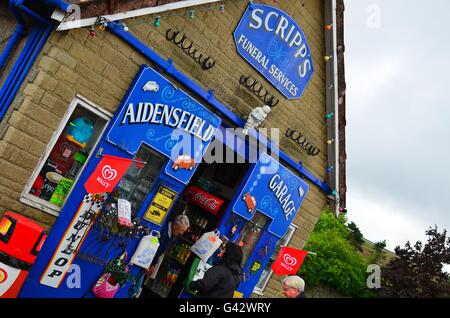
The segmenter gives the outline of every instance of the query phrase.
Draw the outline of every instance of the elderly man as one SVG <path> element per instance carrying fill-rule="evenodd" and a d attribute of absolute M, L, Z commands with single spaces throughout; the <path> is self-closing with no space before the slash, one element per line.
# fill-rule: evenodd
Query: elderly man
<path fill-rule="evenodd" d="M 176 240 L 177 236 L 183 235 L 185 231 L 189 228 L 190 224 L 189 219 L 186 214 L 179 214 L 173 221 L 168 223 L 167 227 L 161 231 L 161 235 L 159 239 L 160 245 L 157 252 L 154 257 L 149 272 L 151 272 L 154 270 L 154 266 L 158 261 L 159 257 L 167 250 L 171 247 Z"/>
<path fill-rule="evenodd" d="M 177 236 L 183 235 L 185 231 L 189 228 L 190 224 L 189 219 L 185 214 L 177 215 L 173 221 L 168 223 L 167 227 L 163 228 L 160 234 L 159 241 L 160 245 L 154 257 L 149 269 L 145 271 L 141 271 L 139 275 L 136 277 L 135 284 L 132 285 L 129 291 L 129 297 L 139 297 L 142 289 L 142 285 L 144 281 L 145 275 L 151 275 L 155 269 L 155 266 L 162 254 L 172 247 L 176 240 Z"/>
<path fill-rule="evenodd" d="M 306 298 L 304 291 L 305 285 L 305 283 L 303 279 L 298 276 L 293 275 L 295 276 L 290 276 L 286 277 L 283 281 L 283 294 L 288 298 Z"/>

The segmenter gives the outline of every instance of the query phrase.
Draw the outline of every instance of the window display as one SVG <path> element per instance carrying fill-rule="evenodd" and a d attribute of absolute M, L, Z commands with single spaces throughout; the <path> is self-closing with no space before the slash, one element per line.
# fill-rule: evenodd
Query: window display
<path fill-rule="evenodd" d="M 133 215 L 134 217 L 139 210 L 144 200 L 151 189 L 166 159 L 160 154 L 145 144 L 142 144 L 135 157 L 136 162 L 132 163 L 123 177 L 118 186 L 121 198 L 131 202 L 132 217 Z"/>
<path fill-rule="evenodd" d="M 86 107 L 84 103 L 76 102 L 72 112 L 43 163 L 28 192 L 29 196 L 27 198 L 44 205 L 54 210 L 59 210 L 65 200 L 76 180 L 88 157 L 92 151 L 106 126 L 107 120 L 96 112 L 92 111 Z"/>
<path fill-rule="evenodd" d="M 247 223 L 246 224 L 241 232 L 238 242 L 239 246 L 241 246 L 243 254 L 243 260 L 242 264 L 244 265 L 252 253 L 262 233 L 262 231 L 266 225 L 268 221 L 268 217 L 258 212 L 256 212 L 252 220 Z"/>

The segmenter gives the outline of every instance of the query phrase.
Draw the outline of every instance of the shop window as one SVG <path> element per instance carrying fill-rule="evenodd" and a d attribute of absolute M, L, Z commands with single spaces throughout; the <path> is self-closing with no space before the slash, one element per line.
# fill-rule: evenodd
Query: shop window
<path fill-rule="evenodd" d="M 137 214 L 144 200 L 151 189 L 156 179 L 159 175 L 166 158 L 143 143 L 137 153 L 134 159 L 137 161 L 132 163 L 119 183 L 118 188 L 120 198 L 130 201 L 133 215 Z"/>
<path fill-rule="evenodd" d="M 279 253 L 281 247 L 288 245 L 294 233 L 298 226 L 291 224 L 288 229 L 286 233 L 278 242 L 275 248 L 275 250 L 265 268 L 262 273 L 260 278 L 253 291 L 255 294 L 263 295 L 263 292 L 272 274 L 272 265 Z"/>
<path fill-rule="evenodd" d="M 103 133 L 112 115 L 91 103 L 78 95 L 69 106 L 67 111 L 63 118 L 59 127 L 48 145 L 45 153 L 36 168 L 22 194 L 20 200 L 22 202 L 49 213 L 53 215 L 58 215 L 67 197 L 77 180 L 84 166 Z"/>
<path fill-rule="evenodd" d="M 246 224 L 242 230 L 239 237 L 238 242 L 242 249 L 243 254 L 243 258 L 242 265 L 245 265 L 249 257 L 252 253 L 259 239 L 262 234 L 262 232 L 269 220 L 267 217 L 259 212 L 256 212 L 251 221 L 246 223 Z"/>

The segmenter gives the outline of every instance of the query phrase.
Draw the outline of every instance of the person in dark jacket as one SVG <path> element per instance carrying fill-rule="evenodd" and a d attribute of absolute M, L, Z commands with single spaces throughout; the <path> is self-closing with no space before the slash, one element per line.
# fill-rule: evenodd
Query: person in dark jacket
<path fill-rule="evenodd" d="M 294 276 L 289 276 L 284 279 L 283 282 L 283 294 L 288 298 L 306 298 L 305 292 L 304 291 L 305 287 L 305 283 L 303 279 L 299 276 L 293 275 Z"/>
<path fill-rule="evenodd" d="M 197 292 L 197 297 L 204 298 L 232 298 L 235 290 L 239 284 L 242 271 L 241 266 L 242 259 L 243 257 L 241 248 L 237 245 L 233 243 L 228 243 L 224 253 L 218 264 L 207 270 L 202 280 L 193 281 L 190 285 L 190 289 Z"/>

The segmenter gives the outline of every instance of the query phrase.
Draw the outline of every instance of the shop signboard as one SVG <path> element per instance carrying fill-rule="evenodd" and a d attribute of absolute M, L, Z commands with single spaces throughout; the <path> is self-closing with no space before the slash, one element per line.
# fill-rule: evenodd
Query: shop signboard
<path fill-rule="evenodd" d="M 183 183 L 187 184 L 195 171 L 212 139 L 221 123 L 221 119 L 198 102 L 150 67 L 144 65 L 137 75 L 120 111 L 107 135 L 106 139 L 132 155 L 136 154 L 142 142 L 150 146 L 170 159 L 165 168 L 166 173 Z"/>
<path fill-rule="evenodd" d="M 95 217 L 101 209 L 106 196 L 103 192 L 100 194 L 86 194 L 78 209 L 73 217 L 71 222 L 60 242 L 45 270 L 42 274 L 40 281 L 41 284 L 55 288 L 59 287 L 71 265 L 77 254 L 80 246 L 81 246 L 92 226 Z"/>
<path fill-rule="evenodd" d="M 287 98 L 292 99 L 300 98 L 308 83 L 314 71 L 311 53 L 305 34 L 296 21 L 283 11 L 278 8 L 262 4 L 250 3 L 247 8 L 233 34 L 238 53 L 259 72 Z"/>
<path fill-rule="evenodd" d="M 233 211 L 247 220 L 251 220 L 256 210 L 272 219 L 268 227 L 269 232 L 279 237 L 283 237 L 299 209 L 309 190 L 309 186 L 304 181 L 266 153 L 263 153 L 254 167 L 248 179 L 233 206 Z"/>
<path fill-rule="evenodd" d="M 191 185 L 186 188 L 185 193 L 187 199 L 191 202 L 201 207 L 211 213 L 216 215 L 220 209 L 224 201 L 197 187 L 192 185 Z"/>
<path fill-rule="evenodd" d="M 145 219 L 158 225 L 162 224 L 176 197 L 177 193 L 171 189 L 161 185 L 151 203 L 144 216 L 144 220 Z"/>

